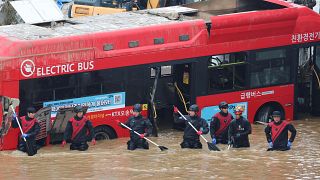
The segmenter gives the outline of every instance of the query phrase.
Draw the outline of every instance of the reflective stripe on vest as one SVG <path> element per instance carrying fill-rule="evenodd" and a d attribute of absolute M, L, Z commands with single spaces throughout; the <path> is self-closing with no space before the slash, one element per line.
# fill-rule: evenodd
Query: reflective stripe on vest
<path fill-rule="evenodd" d="M 272 122 L 268 124 L 271 128 L 272 142 L 274 143 L 275 141 L 284 129 L 288 123 L 285 121 L 281 121 L 283 122 L 279 125 L 277 125 L 273 122 Z"/>
<path fill-rule="evenodd" d="M 232 120 L 232 116 L 229 112 L 227 116 L 222 116 L 221 113 L 216 113 L 214 116 L 214 118 L 217 118 L 219 120 L 220 124 L 220 128 L 215 132 L 215 136 L 218 136 L 228 127 Z"/>
<path fill-rule="evenodd" d="M 19 119 L 21 119 L 22 129 L 23 133 L 27 133 L 34 125 L 37 121 L 35 118 L 31 120 L 27 121 L 26 118 L 26 116 L 24 116 Z"/>
<path fill-rule="evenodd" d="M 73 123 L 72 124 L 73 130 L 71 140 L 73 140 L 85 125 L 87 121 L 87 119 L 84 115 L 83 118 L 79 121 L 75 120 L 74 117 L 69 120 L 69 122 Z"/>

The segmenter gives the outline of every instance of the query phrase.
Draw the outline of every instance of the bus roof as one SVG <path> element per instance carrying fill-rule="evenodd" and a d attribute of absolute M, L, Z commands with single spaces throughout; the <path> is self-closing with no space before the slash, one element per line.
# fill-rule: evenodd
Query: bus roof
<path fill-rule="evenodd" d="M 171 7 L 108 15 L 94 16 L 68 20 L 53 27 L 47 27 L 25 24 L 12 25 L 0 27 L 0 79 L 26 79 L 65 74 L 77 73 L 77 71 L 60 72 L 53 74 L 43 73 L 40 69 L 35 74 L 34 67 L 56 68 L 57 63 L 61 69 L 66 64 L 75 62 L 94 61 L 94 68 L 89 70 L 95 70 L 143 64 L 149 64 L 189 58 L 223 54 L 242 51 L 315 42 L 320 42 L 320 15 L 305 7 L 282 1 L 274 0 L 232 0 L 228 1 L 212 0 L 188 5 L 188 7 Z M 32 74 L 26 72 L 22 75 L 23 66 L 26 71 L 31 72 L 33 66 Z"/>
<path fill-rule="evenodd" d="M 211 1 L 206 1 L 188 4 L 186 7 L 176 6 L 132 12 L 119 13 L 115 14 L 95 16 L 91 16 L 69 19 L 69 21 L 57 23 L 54 27 L 37 25 L 23 24 L 0 26 L 0 35 L 3 36 L 14 37 L 15 39 L 26 40 L 45 39 L 49 38 L 92 33 L 97 32 L 104 32 L 149 26 L 153 25 L 166 24 L 175 22 L 188 21 L 196 19 L 201 19 L 210 22 L 210 16 L 237 13 L 241 12 L 260 11 L 270 9 L 276 9 L 288 7 L 292 5 L 279 2 L 275 3 L 271 3 L 267 1 L 257 0 L 242 0 L 237 4 L 235 0 L 222 1 L 220 0 L 209 0 Z"/>
<path fill-rule="evenodd" d="M 78 18 L 69 19 L 68 21 L 59 23 L 53 28 L 27 24 L 20 24 L 14 25 L 0 26 L 0 31 L 1 35 L 4 35 L 22 40 L 29 40 L 42 39 L 65 36 L 86 34 L 90 33 L 99 32 L 104 32 L 134 28 L 155 25 L 171 23 L 177 20 L 171 20 L 165 17 L 150 14 L 146 11 L 138 12 L 127 12 L 107 15 L 95 16 L 90 16 Z M 176 7 L 165 8 L 173 11 L 170 12 L 178 13 L 191 11 L 195 11 L 194 9 L 183 7 L 176 6 Z"/>

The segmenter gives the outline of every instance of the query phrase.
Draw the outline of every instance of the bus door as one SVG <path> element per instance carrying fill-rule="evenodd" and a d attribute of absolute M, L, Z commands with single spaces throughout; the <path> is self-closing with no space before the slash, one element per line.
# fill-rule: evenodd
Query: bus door
<path fill-rule="evenodd" d="M 10 109 L 10 98 L 4 96 L 0 96 L 0 113 L 1 117 L 0 122 L 0 137 L 6 135 L 11 125 L 12 109 Z"/>
<path fill-rule="evenodd" d="M 320 45 L 317 45 L 314 49 L 313 60 L 314 60 L 312 64 L 314 65 L 311 68 L 313 76 L 312 77 L 312 102 L 312 112 L 311 112 L 313 115 L 320 116 Z"/>
<path fill-rule="evenodd" d="M 12 104 L 14 109 L 19 105 L 19 100 L 14 98 L 4 97 L 6 96 L 0 96 L 0 151 L 2 150 L 11 149 L 15 148 L 17 145 L 17 138 L 15 139 L 11 139 L 17 136 L 16 135 L 15 133 L 9 133 L 10 129 L 12 131 L 15 131 L 9 128 L 11 127 L 13 112 L 11 107 L 10 109 L 10 105 Z M 7 138 L 7 140 L 4 139 Z"/>
<path fill-rule="evenodd" d="M 298 50 L 298 66 L 297 87 L 298 85 L 297 92 L 297 106 L 296 110 L 300 112 L 302 112 L 311 113 L 312 107 L 313 99 L 315 96 L 313 94 L 313 86 L 318 86 L 315 81 L 313 81 L 313 78 L 315 70 L 316 70 L 313 65 L 315 64 L 314 61 L 314 57 L 315 47 L 313 46 L 307 46 L 305 47 L 300 47 Z"/>
<path fill-rule="evenodd" d="M 175 65 L 175 79 L 174 86 L 176 91 L 176 95 L 175 100 L 176 98 L 175 105 L 183 114 L 187 114 L 188 107 L 191 105 L 191 68 L 192 64 L 190 63 L 188 64 L 183 64 Z"/>
<path fill-rule="evenodd" d="M 154 122 L 154 126 L 156 131 L 159 129 L 174 128 L 173 110 L 173 106 L 177 106 L 183 114 L 186 114 L 186 108 L 189 107 L 190 101 L 190 74 L 191 64 L 176 64 L 174 65 L 168 65 L 153 67 L 151 69 L 150 92 L 149 112 L 149 116 L 150 120 Z M 154 132 L 155 136 L 158 132 Z"/>

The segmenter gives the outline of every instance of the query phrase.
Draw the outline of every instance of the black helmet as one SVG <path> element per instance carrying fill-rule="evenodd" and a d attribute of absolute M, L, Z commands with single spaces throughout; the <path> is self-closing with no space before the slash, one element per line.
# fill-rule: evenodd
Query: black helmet
<path fill-rule="evenodd" d="M 221 103 L 220 101 L 219 108 L 219 109 L 226 108 L 228 108 L 228 103 L 226 101 L 222 101 Z"/>
<path fill-rule="evenodd" d="M 272 116 L 275 117 L 281 117 L 281 115 L 280 111 L 273 111 Z"/>
<path fill-rule="evenodd" d="M 141 112 L 142 110 L 142 106 L 139 104 L 135 104 L 133 107 L 133 111 L 136 112 Z"/>
<path fill-rule="evenodd" d="M 27 109 L 27 113 L 35 113 L 36 111 L 37 110 L 33 107 L 28 107 Z"/>
<path fill-rule="evenodd" d="M 83 106 L 78 105 L 74 107 L 74 111 L 75 113 L 84 112 L 83 108 L 81 107 Z"/>
<path fill-rule="evenodd" d="M 191 111 L 198 112 L 199 110 L 199 109 L 198 105 L 194 104 L 189 107 L 189 111 Z"/>

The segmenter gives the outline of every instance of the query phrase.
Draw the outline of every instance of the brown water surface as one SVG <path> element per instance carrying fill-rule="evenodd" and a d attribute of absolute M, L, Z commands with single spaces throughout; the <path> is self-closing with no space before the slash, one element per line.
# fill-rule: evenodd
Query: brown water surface
<path fill-rule="evenodd" d="M 161 145 L 168 147 L 168 151 L 161 152 L 159 148 L 150 144 L 150 150 L 142 150 L 130 151 L 126 150 L 126 143 L 128 138 L 124 138 L 107 141 L 99 141 L 96 146 L 91 146 L 87 152 L 70 151 L 68 147 L 62 148 L 57 145 L 53 145 L 40 149 L 35 157 L 29 157 L 18 151 L 6 151 L 0 152 L 0 179 L 22 179 L 26 180 L 37 179 L 137 179 L 251 179 L 320 179 L 320 120 L 314 119 L 312 120 L 299 120 L 293 122 L 298 132 L 297 137 L 294 143 L 291 151 L 283 152 L 266 152 L 267 145 L 263 125 L 252 125 L 253 129 L 253 133 L 250 137 L 251 147 L 244 149 L 233 149 L 227 150 L 227 145 L 217 145 L 223 151 L 217 152 L 210 152 L 203 141 L 203 150 L 197 150 L 181 149 L 179 145 L 182 139 L 183 132 L 172 130 L 166 130 L 161 132 L 158 138 L 152 137 L 150 138 Z M 205 136 L 209 139 L 209 135 Z"/>

